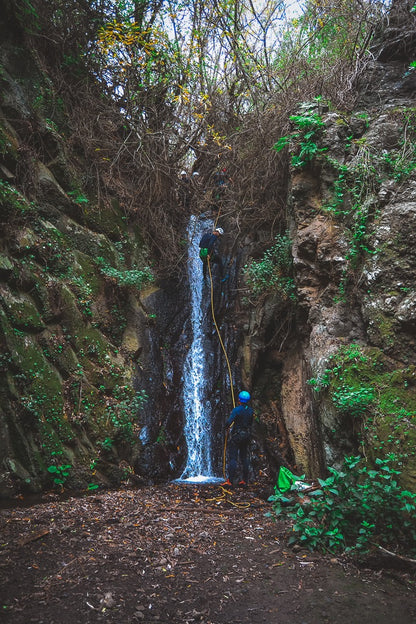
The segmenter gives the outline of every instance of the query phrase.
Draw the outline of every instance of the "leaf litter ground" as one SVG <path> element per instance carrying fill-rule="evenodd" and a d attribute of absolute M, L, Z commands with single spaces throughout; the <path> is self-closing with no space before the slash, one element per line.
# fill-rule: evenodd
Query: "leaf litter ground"
<path fill-rule="evenodd" d="M 247 490 L 226 491 L 217 486 L 201 486 L 172 484 L 94 494 L 62 500 L 51 494 L 35 505 L 0 510 L 0 622 L 14 624 L 155 623 L 252 624 L 268 623 L 289 624 L 414 624 L 416 620 L 416 570 L 359 568 L 343 558 L 314 554 L 287 546 L 287 524 L 266 516 L 270 508 L 265 491 L 258 484 Z"/>

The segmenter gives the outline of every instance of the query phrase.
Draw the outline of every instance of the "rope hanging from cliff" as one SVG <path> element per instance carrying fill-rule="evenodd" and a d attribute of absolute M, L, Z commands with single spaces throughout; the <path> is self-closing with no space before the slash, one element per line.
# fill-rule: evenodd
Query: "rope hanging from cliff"
<path fill-rule="evenodd" d="M 210 281 L 211 307 L 212 316 L 213 320 L 217 333 L 226 361 L 228 369 L 229 375 L 231 392 L 233 408 L 235 407 L 235 400 L 231 368 L 228 356 L 225 347 L 224 343 L 222 339 L 215 315 L 214 300 L 213 281 L 210 262 L 209 255 L 207 261 L 209 273 Z M 223 475 L 226 479 L 226 455 L 228 432 L 226 432 L 225 437 L 223 453 Z"/>
<path fill-rule="evenodd" d="M 213 321 L 217 332 L 218 336 L 226 361 L 228 369 L 230 381 L 230 385 L 232 398 L 233 408 L 235 407 L 235 401 L 233 384 L 231 368 L 228 356 L 225 347 L 224 343 L 222 339 L 215 315 L 214 303 L 213 282 L 210 261 L 208 255 L 207 261 L 210 279 L 211 303 L 211 309 Z"/>

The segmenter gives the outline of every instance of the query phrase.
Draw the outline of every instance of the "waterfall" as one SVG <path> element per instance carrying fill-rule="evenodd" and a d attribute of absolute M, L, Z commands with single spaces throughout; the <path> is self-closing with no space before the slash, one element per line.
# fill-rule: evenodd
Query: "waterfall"
<path fill-rule="evenodd" d="M 184 433 L 187 445 L 187 462 L 179 481 L 198 482 L 216 481 L 212 465 L 212 435 L 211 406 L 208 395 L 209 368 L 207 352 L 211 353 L 211 348 L 206 338 L 210 329 L 209 310 L 206 299 L 208 286 L 203 285 L 202 263 L 199 257 L 199 241 L 203 233 L 214 225 L 211 220 L 196 217 L 192 215 L 189 224 L 187 232 L 189 242 L 188 255 L 188 275 L 190 291 L 192 341 L 184 363 L 183 376 L 184 381 L 183 390 L 183 401 L 185 417 Z"/>

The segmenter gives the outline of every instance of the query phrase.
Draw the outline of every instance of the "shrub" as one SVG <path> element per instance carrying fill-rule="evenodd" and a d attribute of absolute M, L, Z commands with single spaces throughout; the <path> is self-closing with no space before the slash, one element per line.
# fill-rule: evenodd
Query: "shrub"
<path fill-rule="evenodd" d="M 244 274 L 246 279 L 246 283 L 250 290 L 252 295 L 257 298 L 264 294 L 269 294 L 275 292 L 279 293 L 283 299 L 289 298 L 295 301 L 295 288 L 293 278 L 290 276 L 292 267 L 291 244 L 290 238 L 286 235 L 277 235 L 273 246 L 264 252 L 263 257 L 257 261 L 253 260 L 250 264 L 244 266 Z"/>
<path fill-rule="evenodd" d="M 305 495 L 300 491 L 298 500 L 293 507 L 285 507 L 290 501 L 286 494 L 282 495 L 276 486 L 274 496 L 270 497 L 275 515 L 285 513 L 293 522 L 292 532 L 288 543 L 298 543 L 312 550 L 328 551 L 333 553 L 341 551 L 360 553 L 367 553 L 372 547 L 381 546 L 408 554 L 416 555 L 416 495 L 399 487 L 397 480 L 400 471 L 394 468 L 398 459 L 393 453 L 383 459 L 375 459 L 375 469 L 368 468 L 360 456 L 345 457 L 342 471 L 329 468 L 331 475 L 326 479 L 318 479 L 320 488 Z"/>
<path fill-rule="evenodd" d="M 98 257 L 96 260 L 102 273 L 106 276 L 115 280 L 118 285 L 122 287 L 125 286 L 135 288 L 139 290 L 148 284 L 154 281 L 154 277 L 150 267 L 146 266 L 141 269 L 130 269 L 120 270 L 109 265 L 102 257 Z"/>

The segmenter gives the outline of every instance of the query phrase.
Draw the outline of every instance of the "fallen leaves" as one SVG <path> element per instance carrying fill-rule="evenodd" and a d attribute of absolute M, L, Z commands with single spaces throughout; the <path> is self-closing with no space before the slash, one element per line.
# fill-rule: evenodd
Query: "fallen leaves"
<path fill-rule="evenodd" d="M 235 506 L 213 486 L 170 486 L 89 495 L 84 498 L 74 498 L 58 503 L 43 503 L 28 509 L 12 509 L 0 511 L 0 529 L 3 539 L 0 548 L 0 580 L 4 579 L 3 600 L 14 624 L 43 621 L 54 622 L 86 622 L 98 616 L 105 618 L 107 623 L 140 622 L 222 624 L 226 622 L 257 623 L 256 612 L 262 619 L 264 606 L 270 605 L 270 612 L 281 614 L 287 602 L 287 614 L 293 613 L 294 603 L 312 588 L 318 593 L 324 584 L 329 567 L 342 573 L 341 566 L 320 565 L 320 559 L 285 548 L 284 526 L 265 516 L 266 503 L 247 492 L 234 492 L 232 502 L 242 503 L 244 507 Z M 67 616 L 61 618 L 63 608 Z"/>

